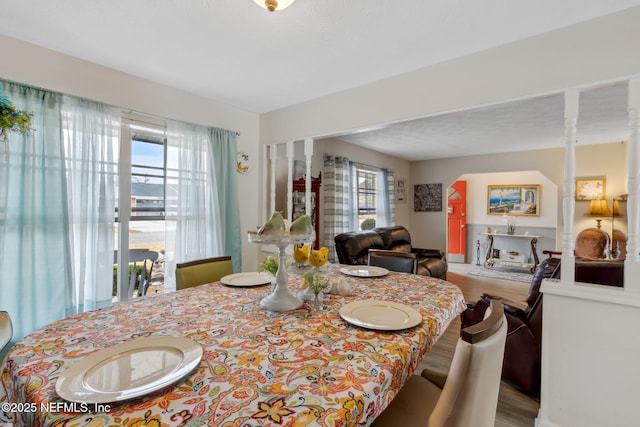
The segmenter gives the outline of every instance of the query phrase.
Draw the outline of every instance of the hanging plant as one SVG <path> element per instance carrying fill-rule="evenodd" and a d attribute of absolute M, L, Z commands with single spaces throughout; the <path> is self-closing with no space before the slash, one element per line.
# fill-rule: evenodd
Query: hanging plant
<path fill-rule="evenodd" d="M 0 87 L 0 141 L 6 141 L 8 137 L 8 132 L 17 132 L 21 134 L 24 134 L 32 130 L 31 125 L 31 118 L 33 117 L 33 113 L 18 110 L 4 93 L 3 87 Z"/>

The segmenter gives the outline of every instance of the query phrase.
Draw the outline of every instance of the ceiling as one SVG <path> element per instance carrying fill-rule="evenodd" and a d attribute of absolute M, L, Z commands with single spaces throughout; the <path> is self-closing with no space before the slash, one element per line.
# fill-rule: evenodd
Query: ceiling
<path fill-rule="evenodd" d="M 380 0 L 299 0 L 283 11 L 270 13 L 248 0 L 67 0 L 60 2 L 45 0 L 0 0 L 0 34 L 28 42 L 249 111 L 263 113 L 275 110 L 553 30 L 638 5 L 640 0 L 540 0 L 536 1 L 490 0 L 404 0 L 396 3 Z M 563 144 L 562 99 L 558 95 L 446 115 L 341 137 L 346 141 L 405 158 L 411 153 L 410 160 L 473 154 L 470 150 L 488 153 L 520 150 L 531 141 L 536 141 L 536 147 Z M 600 106 L 603 99 L 615 106 L 614 111 L 598 111 L 598 106 L 587 105 L 588 96 L 584 96 L 581 117 L 585 138 L 605 142 L 624 139 L 624 130 L 612 131 L 614 122 L 623 121 L 626 130 L 626 91 L 618 87 L 599 90 L 592 96 Z M 597 120 L 587 121 L 589 110 Z"/>
<path fill-rule="evenodd" d="M 521 151 L 565 147 L 564 94 L 559 94 L 507 103 L 399 123 L 379 129 L 339 136 L 343 141 L 408 160 L 421 160 Z M 579 117 L 577 128 L 577 142 L 583 145 L 619 142 L 627 140 L 629 135 L 629 118 L 627 110 L 627 83 L 622 83 L 589 90 L 580 94 Z"/>

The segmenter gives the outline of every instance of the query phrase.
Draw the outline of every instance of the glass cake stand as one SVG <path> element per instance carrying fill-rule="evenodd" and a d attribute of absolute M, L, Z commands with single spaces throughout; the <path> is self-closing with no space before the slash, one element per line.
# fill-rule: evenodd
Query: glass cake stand
<path fill-rule="evenodd" d="M 312 242 L 315 240 L 315 230 L 309 234 L 299 235 L 294 235 L 286 234 L 281 237 L 260 236 L 256 233 L 248 232 L 248 242 L 273 245 L 278 248 L 278 270 L 276 274 L 276 284 L 274 290 L 260 301 L 260 305 L 267 310 L 280 312 L 293 310 L 298 308 L 303 304 L 303 300 L 290 292 L 287 285 L 288 281 L 288 274 L 286 266 L 286 248 L 291 245 Z"/>

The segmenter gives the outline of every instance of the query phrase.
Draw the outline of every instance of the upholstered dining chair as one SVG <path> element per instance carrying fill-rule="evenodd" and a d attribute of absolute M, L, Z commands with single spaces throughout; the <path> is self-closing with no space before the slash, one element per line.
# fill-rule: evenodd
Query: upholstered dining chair
<path fill-rule="evenodd" d="M 233 273 L 233 266 L 231 256 L 223 256 L 219 257 L 209 258 L 180 263 L 176 264 L 175 277 L 176 275 L 176 289 L 179 290 L 212 282 L 218 281 L 225 276 Z"/>
<path fill-rule="evenodd" d="M 11 319 L 8 312 L 4 311 L 0 311 L 0 351 L 10 342 L 13 335 L 13 327 Z"/>
<path fill-rule="evenodd" d="M 392 271 L 416 274 L 418 259 L 416 253 L 409 253 L 386 250 L 376 250 L 370 249 L 368 253 L 368 265 L 382 267 Z"/>
<path fill-rule="evenodd" d="M 413 375 L 379 417 L 373 421 L 372 426 L 379 427 L 414 426 L 445 427 L 494 427 L 507 326 L 502 303 L 491 303 L 490 312 L 483 321 L 462 330 L 454 354 L 448 376 L 443 376 L 428 370 L 423 370 L 421 375 Z"/>

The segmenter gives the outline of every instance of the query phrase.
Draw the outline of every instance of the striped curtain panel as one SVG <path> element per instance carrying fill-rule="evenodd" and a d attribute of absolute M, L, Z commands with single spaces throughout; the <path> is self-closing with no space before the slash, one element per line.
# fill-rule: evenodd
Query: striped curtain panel
<path fill-rule="evenodd" d="M 389 169 L 384 170 L 384 174 L 386 182 L 386 193 L 384 199 L 388 204 L 388 226 L 392 226 L 396 224 L 395 211 L 395 184 L 394 171 Z"/>
<path fill-rule="evenodd" d="M 323 181 L 324 209 L 323 211 L 324 227 L 324 233 L 322 241 L 322 246 L 329 248 L 329 258 L 330 262 L 336 262 L 337 258 L 336 256 L 334 239 L 335 235 L 345 232 L 350 231 L 350 220 L 349 199 L 350 195 L 349 186 L 350 181 L 349 172 L 349 160 L 345 157 L 336 157 L 324 154 Z"/>

